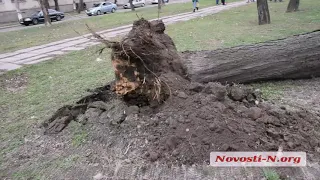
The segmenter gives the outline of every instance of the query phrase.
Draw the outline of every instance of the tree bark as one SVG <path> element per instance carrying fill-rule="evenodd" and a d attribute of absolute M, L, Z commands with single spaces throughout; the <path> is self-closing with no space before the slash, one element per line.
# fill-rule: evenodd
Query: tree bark
<path fill-rule="evenodd" d="M 79 2 L 77 11 L 80 15 L 81 11 L 83 11 L 83 0 L 79 0 Z"/>
<path fill-rule="evenodd" d="M 130 7 L 132 11 L 135 11 L 135 8 L 133 4 L 133 0 L 129 0 Z"/>
<path fill-rule="evenodd" d="M 299 5 L 299 0 L 290 0 L 287 8 L 287 12 L 291 12 L 298 11 Z"/>
<path fill-rule="evenodd" d="M 288 38 L 261 43 L 211 51 L 188 52 L 182 53 L 182 58 L 185 62 L 184 63 L 187 67 L 189 76 L 193 81 L 202 82 L 206 82 L 217 81 L 223 83 L 247 83 L 271 80 L 296 79 L 310 78 L 313 77 L 320 76 L 320 30 L 314 32 L 293 36 Z"/>
<path fill-rule="evenodd" d="M 19 22 L 22 18 L 22 14 L 19 6 L 19 0 L 15 0 L 15 7 L 17 14 Z"/>
<path fill-rule="evenodd" d="M 60 11 L 58 0 L 54 0 L 55 8 L 55 10 Z"/>
<path fill-rule="evenodd" d="M 51 20 L 49 16 L 48 10 L 45 6 L 45 1 L 43 0 L 39 0 L 40 6 L 43 13 L 43 14 L 45 21 L 45 25 L 47 26 L 51 26 Z"/>
<path fill-rule="evenodd" d="M 46 9 L 50 9 L 49 0 L 43 0 L 44 5 Z"/>
<path fill-rule="evenodd" d="M 158 13 L 161 9 L 161 6 L 162 0 L 158 0 Z"/>
<path fill-rule="evenodd" d="M 268 7 L 268 3 L 267 0 L 257 0 L 257 4 L 258 14 L 259 25 L 270 24 L 270 16 Z"/>

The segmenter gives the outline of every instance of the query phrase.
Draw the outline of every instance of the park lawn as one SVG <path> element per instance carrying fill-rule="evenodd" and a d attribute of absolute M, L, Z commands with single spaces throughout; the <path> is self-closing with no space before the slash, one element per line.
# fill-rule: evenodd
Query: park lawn
<path fill-rule="evenodd" d="M 69 21 L 62 23 L 57 24 L 53 22 L 51 27 L 40 26 L 36 26 L 22 30 L 17 31 L 7 32 L 0 33 L 0 38 L 1 42 L 0 47 L 0 53 L 9 52 L 38 45 L 40 45 L 56 41 L 79 36 L 79 33 L 84 34 L 88 33 L 88 30 L 84 24 L 88 24 L 93 30 L 98 31 L 130 24 L 135 20 L 137 20 L 137 16 L 142 17 L 146 19 L 154 19 L 158 17 L 158 11 L 157 7 L 151 7 L 149 8 L 136 8 L 135 12 L 130 11 L 104 15 L 100 16 L 95 16 L 88 18 L 79 20 Z M 168 16 L 192 11 L 192 5 L 190 0 L 190 3 L 180 3 L 170 4 L 163 6 L 160 13 L 160 17 Z M 201 8 L 207 7 L 215 5 L 215 1 L 211 0 L 201 0 Z M 230 2 L 239 1 L 241 0 L 230 0 Z"/>
<path fill-rule="evenodd" d="M 0 155 L 0 172 L 5 173 L 4 169 L 9 165 L 11 160 L 7 154 L 16 151 L 24 142 L 24 136 L 38 130 L 38 125 L 47 118 L 61 106 L 75 102 L 82 96 L 88 93 L 86 90 L 95 88 L 104 84 L 113 79 L 113 73 L 110 61 L 110 52 L 106 51 L 99 55 L 96 51 L 102 46 L 96 46 L 84 50 L 71 53 L 67 55 L 57 57 L 54 61 L 45 62 L 12 71 L 0 76 L 0 80 L 3 84 L 0 87 L 0 125 L 2 129 L 0 136 Z M 269 3 L 271 16 L 271 25 L 257 26 L 257 15 L 255 3 L 206 17 L 171 25 L 166 30 L 174 40 L 179 51 L 188 50 L 213 49 L 252 43 L 287 37 L 289 35 L 311 31 L 320 28 L 320 5 L 317 0 L 306 0 L 301 3 L 300 12 L 290 13 L 284 13 L 286 8 L 287 3 Z M 18 90 L 14 92 L 8 90 L 5 84 L 6 80 L 19 76 L 27 77 L 27 82 L 24 89 Z M 14 174 L 25 179 L 33 174 L 41 175 L 50 173 L 50 171 L 41 170 L 41 172 L 35 167 L 29 167 L 25 166 Z M 270 94 L 274 93 L 271 86 L 265 86 Z M 276 94 L 281 88 L 276 87 Z M 0 177 L 5 176 L 5 174 L 0 174 Z M 83 142 L 81 137 L 79 142 Z"/>
<path fill-rule="evenodd" d="M 300 3 L 300 11 L 292 13 L 285 13 L 287 6 L 287 2 L 279 3 L 269 2 L 269 9 L 271 17 L 271 24 L 258 26 L 257 8 L 255 3 L 225 12 L 176 24 L 168 27 L 167 32 L 173 39 L 177 45 L 179 51 L 192 50 L 203 50 L 221 48 L 267 41 L 269 40 L 283 38 L 292 35 L 312 31 L 320 28 L 320 3 L 316 0 L 306 0 Z"/>

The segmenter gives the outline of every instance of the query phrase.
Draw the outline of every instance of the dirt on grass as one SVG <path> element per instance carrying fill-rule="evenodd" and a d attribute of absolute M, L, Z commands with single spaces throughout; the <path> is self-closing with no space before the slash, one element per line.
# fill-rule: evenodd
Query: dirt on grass
<path fill-rule="evenodd" d="M 16 75 L 12 77 L 11 77 L 4 75 L 3 74 L 4 78 L 1 78 L 0 83 L 0 88 L 4 88 L 6 90 L 13 93 L 18 92 L 23 90 L 27 87 L 28 79 L 27 75 L 23 74 L 18 74 L 20 75 Z"/>
<path fill-rule="evenodd" d="M 142 145 L 136 149 L 129 146 L 127 151 L 139 152 L 139 157 L 152 162 L 158 161 L 170 165 L 177 165 L 209 164 L 209 152 L 218 151 L 306 151 L 310 159 L 318 159 L 320 154 L 320 129 L 319 116 L 304 109 L 296 111 L 272 105 L 260 99 L 260 91 L 248 88 L 242 85 L 224 86 L 218 83 L 210 83 L 206 84 L 192 83 L 171 72 L 162 76 L 174 91 L 172 95 L 163 105 L 153 107 L 152 105 L 139 107 L 132 104 L 128 105 L 113 93 L 108 86 L 98 89 L 94 95 L 84 99 L 88 102 L 85 111 L 77 115 L 76 121 L 83 124 L 91 123 L 97 123 L 109 129 L 114 129 L 116 137 L 115 141 L 123 141 L 122 138 L 134 139 Z M 98 138 L 109 138 L 102 136 Z M 50 128 L 46 130 L 50 132 Z"/>

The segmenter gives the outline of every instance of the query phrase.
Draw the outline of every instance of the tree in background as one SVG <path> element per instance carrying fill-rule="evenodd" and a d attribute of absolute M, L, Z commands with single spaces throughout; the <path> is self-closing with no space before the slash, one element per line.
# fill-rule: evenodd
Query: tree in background
<path fill-rule="evenodd" d="M 257 0 L 258 17 L 259 21 L 259 25 L 270 24 L 270 16 L 268 7 L 268 3 L 267 0 Z"/>
<path fill-rule="evenodd" d="M 45 5 L 45 0 L 39 0 L 39 2 L 44 18 L 46 27 L 47 26 L 51 26 L 51 20 L 49 16 L 48 10 Z"/>
<path fill-rule="evenodd" d="M 48 9 L 50 9 L 49 0 L 43 0 L 45 8 Z"/>
<path fill-rule="evenodd" d="M 130 6 L 132 11 L 135 11 L 135 8 L 133 4 L 133 0 L 129 0 Z"/>
<path fill-rule="evenodd" d="M 287 8 L 287 12 L 291 12 L 298 11 L 299 5 L 299 0 L 290 0 Z"/>
<path fill-rule="evenodd" d="M 55 10 L 60 11 L 58 0 L 54 0 L 55 8 Z"/>
<path fill-rule="evenodd" d="M 79 0 L 79 2 L 77 12 L 80 13 L 81 13 L 81 12 L 83 9 L 83 0 Z"/>
<path fill-rule="evenodd" d="M 158 0 L 158 11 L 162 10 L 161 9 L 162 0 Z"/>
<path fill-rule="evenodd" d="M 19 21 L 22 19 L 22 15 L 19 4 L 19 0 L 15 0 L 14 3 L 15 1 L 15 7 Z"/>

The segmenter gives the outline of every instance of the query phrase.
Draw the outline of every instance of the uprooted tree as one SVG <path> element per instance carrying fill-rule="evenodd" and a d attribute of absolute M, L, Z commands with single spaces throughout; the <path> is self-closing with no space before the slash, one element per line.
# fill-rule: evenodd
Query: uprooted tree
<path fill-rule="evenodd" d="M 160 77 L 162 73 L 171 72 L 171 71 L 183 76 L 185 75 L 185 69 L 174 44 L 171 38 L 164 33 L 165 29 L 165 24 L 161 21 L 155 21 L 151 22 L 141 19 L 141 20 L 134 22 L 131 32 L 120 42 L 112 42 L 104 41 L 112 50 L 112 63 L 115 70 L 116 81 L 115 88 L 115 92 L 120 95 L 129 100 L 133 98 L 145 99 L 147 101 L 157 100 L 159 102 L 163 101 L 170 93 L 169 87 L 162 81 Z"/>
<path fill-rule="evenodd" d="M 112 50 L 112 62 L 115 70 L 116 78 L 115 90 L 117 94 L 121 95 L 128 99 L 132 97 L 142 96 L 149 100 L 157 99 L 159 101 L 164 100 L 168 93 L 168 88 L 164 82 L 160 79 L 162 73 L 173 72 L 185 77 L 187 74 L 191 80 L 199 82 L 207 82 L 218 81 L 222 83 L 248 83 L 257 81 L 308 78 L 320 76 L 320 30 L 283 39 L 256 44 L 216 50 L 210 51 L 184 52 L 180 57 L 171 38 L 164 33 L 165 27 L 164 23 L 160 21 L 149 22 L 143 19 L 135 22 L 131 31 L 121 42 L 112 42 L 104 41 Z"/>
<path fill-rule="evenodd" d="M 153 104 L 158 105 L 165 101 L 175 89 L 169 85 L 168 79 L 164 78 L 166 74 L 172 73 L 183 78 L 198 82 L 211 82 L 216 81 L 224 83 L 246 83 L 266 80 L 307 78 L 320 76 L 320 30 L 283 39 L 258 44 L 241 46 L 211 51 L 185 52 L 180 55 L 177 50 L 171 38 L 164 33 L 165 29 L 164 23 L 160 20 L 150 22 L 143 19 L 134 22 L 132 29 L 124 39 L 120 42 L 108 41 L 92 31 L 94 37 L 103 42 L 106 46 L 112 50 L 111 58 L 115 74 L 115 81 L 112 85 L 113 91 L 123 99 L 126 103 L 140 106 Z M 76 106 L 66 106 L 60 109 L 46 124 L 48 132 L 59 132 L 80 112 L 85 111 L 87 106 L 84 100 Z"/>

